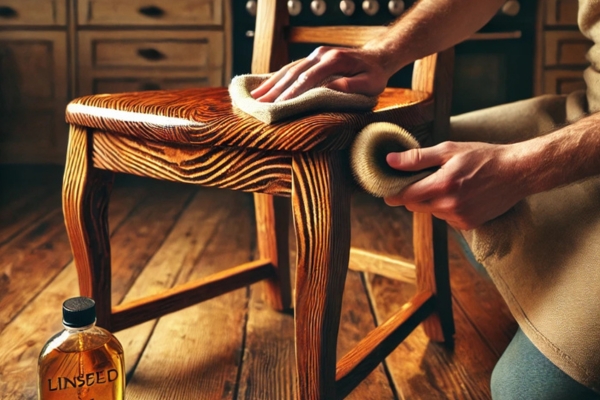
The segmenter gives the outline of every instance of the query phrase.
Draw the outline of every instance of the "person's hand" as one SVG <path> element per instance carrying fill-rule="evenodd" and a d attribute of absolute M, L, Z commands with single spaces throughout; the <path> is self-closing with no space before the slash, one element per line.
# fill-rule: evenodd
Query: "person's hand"
<path fill-rule="evenodd" d="M 409 211 L 430 213 L 438 218 L 446 221 L 456 228 L 466 230 L 475 228 L 507 211 L 528 194 L 525 182 L 527 174 L 514 145 L 499 145 L 471 142 L 445 142 L 433 147 L 409 150 L 401 153 L 390 153 L 387 157 L 388 164 L 397 170 L 415 171 L 431 167 L 440 166 L 439 170 L 427 177 L 407 187 L 396 195 L 384 199 L 387 204 L 393 206 L 404 205 Z"/>
<path fill-rule="evenodd" d="M 286 100 L 296 97 L 314 87 L 321 86 L 348 93 L 356 93 L 371 96 L 379 95 L 384 90 L 389 78 L 395 71 L 388 71 L 385 67 L 384 57 L 376 51 L 363 48 L 349 48 L 319 47 L 306 58 L 292 63 L 285 66 L 250 93 L 257 101 L 270 102 Z M 326 82 L 333 77 L 332 81 Z"/>

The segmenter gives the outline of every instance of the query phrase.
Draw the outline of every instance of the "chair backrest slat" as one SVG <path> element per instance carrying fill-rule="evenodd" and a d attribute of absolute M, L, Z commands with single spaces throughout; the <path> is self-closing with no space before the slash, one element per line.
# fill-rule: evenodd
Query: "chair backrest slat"
<path fill-rule="evenodd" d="M 385 26 L 332 26 L 310 27 L 290 27 L 287 0 L 258 0 L 252 64 L 252 73 L 266 73 L 276 71 L 288 62 L 288 43 L 309 43 L 355 47 L 361 45 L 383 33 L 389 28 Z M 433 94 L 435 85 L 441 85 L 451 87 L 451 76 L 436 77 L 437 71 L 444 70 L 451 70 L 451 66 L 439 65 L 440 62 L 452 62 L 451 58 L 443 57 L 433 54 L 415 62 L 411 89 Z"/>
<path fill-rule="evenodd" d="M 275 71 L 288 63 L 288 44 L 285 38 L 284 31 L 289 24 L 289 15 L 286 2 L 285 0 L 262 0 L 257 2 L 257 11 L 252 63 L 252 73 L 257 74 L 261 74 Z"/>
<path fill-rule="evenodd" d="M 388 28 L 384 26 L 324 26 L 320 27 L 290 27 L 288 37 L 289 43 L 317 43 L 321 44 L 354 47 L 361 46 L 370 40 L 384 33 Z"/>

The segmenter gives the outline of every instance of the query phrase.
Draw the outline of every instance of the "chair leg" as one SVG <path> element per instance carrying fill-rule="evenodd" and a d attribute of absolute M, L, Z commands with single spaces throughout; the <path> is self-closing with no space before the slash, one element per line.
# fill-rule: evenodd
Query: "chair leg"
<path fill-rule="evenodd" d="M 277 274 L 274 278 L 265 281 L 265 292 L 268 302 L 274 310 L 283 311 L 291 308 L 291 290 L 289 256 L 289 245 L 288 241 L 290 204 L 290 199 L 262 194 L 254 194 L 255 209 L 259 256 L 270 260 L 275 265 Z"/>
<path fill-rule="evenodd" d="M 435 294 L 436 312 L 423 323 L 426 334 L 433 340 L 452 344 L 454 331 L 448 266 L 447 227 L 445 222 L 437 219 L 428 214 L 415 213 L 413 220 L 413 236 L 418 289 L 425 290 Z M 433 56 L 427 57 L 421 64 L 420 70 L 413 75 L 413 89 L 433 92 L 435 107 L 431 144 L 440 143 L 448 138 L 450 125 L 449 121 L 452 95 L 452 83 L 454 59 L 454 49 L 450 48 Z"/>
<path fill-rule="evenodd" d="M 108 202 L 114 178 L 114 174 L 108 171 L 100 170 L 93 167 L 91 158 L 92 150 L 92 134 L 85 128 L 77 126 L 71 126 L 63 184 L 62 200 L 65 223 L 79 280 L 80 295 L 92 297 L 96 302 L 97 324 L 110 330 L 111 302 L 111 283 L 110 250 L 108 222 Z"/>
<path fill-rule="evenodd" d="M 350 208 L 351 186 L 347 174 L 348 168 L 343 162 L 344 158 L 340 154 L 314 153 L 295 154 L 292 165 L 292 203 L 297 244 L 297 251 L 295 331 L 298 383 L 297 400 L 335 400 L 336 345 L 339 326 L 343 290 L 348 266 L 350 242 Z"/>
<path fill-rule="evenodd" d="M 418 290 L 426 290 L 435 294 L 435 312 L 423 322 L 424 329 L 429 338 L 435 341 L 444 342 L 450 345 L 453 344 L 454 326 L 448 264 L 447 227 L 445 222 L 435 218 L 429 214 L 415 213 L 413 217 L 413 237 Z"/>

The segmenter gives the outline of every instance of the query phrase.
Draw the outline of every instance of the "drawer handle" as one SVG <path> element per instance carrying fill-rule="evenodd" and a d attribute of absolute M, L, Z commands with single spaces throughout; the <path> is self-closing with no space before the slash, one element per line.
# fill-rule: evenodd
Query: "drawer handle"
<path fill-rule="evenodd" d="M 165 15 L 165 11 L 159 7 L 152 5 L 150 6 L 144 6 L 139 8 L 139 12 L 144 15 L 150 17 L 155 18 L 159 18 L 164 16 Z"/>
<path fill-rule="evenodd" d="M 14 18 L 18 16 L 18 14 L 16 10 L 8 6 L 0 6 L 0 17 L 5 18 Z"/>
<path fill-rule="evenodd" d="M 144 91 L 151 91 L 160 90 L 161 88 L 159 84 L 152 82 L 147 82 L 141 85 L 141 90 Z"/>
<path fill-rule="evenodd" d="M 151 48 L 145 48 L 141 49 L 138 49 L 138 54 L 142 57 L 150 61 L 157 61 L 162 60 L 166 58 L 166 55 L 159 51 L 155 49 Z"/>

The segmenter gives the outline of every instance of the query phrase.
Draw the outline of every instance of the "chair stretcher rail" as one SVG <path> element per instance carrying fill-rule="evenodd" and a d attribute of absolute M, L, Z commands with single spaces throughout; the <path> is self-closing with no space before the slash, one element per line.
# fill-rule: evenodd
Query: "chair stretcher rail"
<path fill-rule="evenodd" d="M 272 263 L 268 260 L 261 259 L 256 261 L 246 263 L 176 287 L 165 291 L 156 295 L 150 296 L 113 307 L 112 312 L 111 329 L 116 332 L 158 317 L 168 313 L 174 312 L 195 304 L 273 276 L 276 272 Z"/>
<path fill-rule="evenodd" d="M 336 397 L 340 399 L 345 397 L 383 361 L 422 321 L 434 311 L 434 297 L 432 293 L 425 291 L 418 293 L 395 314 L 382 324 L 373 330 L 337 363 L 336 380 Z"/>

